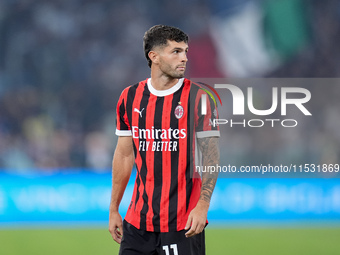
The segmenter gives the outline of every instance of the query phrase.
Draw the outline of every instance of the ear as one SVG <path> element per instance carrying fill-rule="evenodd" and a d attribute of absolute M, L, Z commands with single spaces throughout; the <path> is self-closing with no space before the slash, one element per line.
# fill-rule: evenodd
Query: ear
<path fill-rule="evenodd" d="M 152 62 L 152 63 L 157 64 L 159 63 L 159 53 L 158 53 L 155 51 L 150 51 L 148 55 Z"/>

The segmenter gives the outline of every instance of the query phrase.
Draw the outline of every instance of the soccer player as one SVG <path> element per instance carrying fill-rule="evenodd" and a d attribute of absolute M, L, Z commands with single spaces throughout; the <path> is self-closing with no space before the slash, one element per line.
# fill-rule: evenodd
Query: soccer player
<path fill-rule="evenodd" d="M 203 166 L 216 166 L 219 162 L 219 152 L 218 145 L 219 129 L 211 125 L 211 119 L 218 116 L 214 103 L 200 87 L 184 77 L 187 62 L 188 42 L 188 36 L 182 31 L 177 28 L 163 25 L 157 25 L 150 28 L 144 35 L 144 49 L 148 64 L 151 69 L 151 77 L 123 90 L 117 105 L 117 126 L 116 133 L 119 137 L 113 159 L 112 168 L 112 189 L 109 222 L 109 230 L 114 240 L 121 245 L 119 254 L 159 254 L 172 255 L 205 254 L 204 229 L 207 223 L 207 214 L 211 197 L 216 181 L 216 176 L 209 176 L 209 172 L 200 174 L 196 171 L 197 161 L 201 159 Z M 134 164 L 136 165 L 137 174 L 132 199 L 123 222 L 118 210 L 119 206 Z"/>

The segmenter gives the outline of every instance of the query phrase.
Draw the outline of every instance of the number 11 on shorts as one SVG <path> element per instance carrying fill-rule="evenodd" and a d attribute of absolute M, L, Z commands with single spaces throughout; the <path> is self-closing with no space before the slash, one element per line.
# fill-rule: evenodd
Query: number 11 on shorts
<path fill-rule="evenodd" d="M 177 244 L 173 244 L 169 245 L 166 245 L 162 246 L 163 250 L 165 251 L 165 255 L 170 255 L 170 252 L 169 247 L 170 245 L 170 249 L 173 250 L 173 255 L 178 255 L 178 253 Z"/>

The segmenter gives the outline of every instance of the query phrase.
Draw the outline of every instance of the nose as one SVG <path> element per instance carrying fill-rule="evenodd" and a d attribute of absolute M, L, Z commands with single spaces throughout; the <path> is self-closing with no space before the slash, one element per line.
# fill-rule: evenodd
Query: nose
<path fill-rule="evenodd" d="M 187 54 L 186 52 L 183 52 L 182 58 L 182 62 L 187 62 L 188 61 Z"/>

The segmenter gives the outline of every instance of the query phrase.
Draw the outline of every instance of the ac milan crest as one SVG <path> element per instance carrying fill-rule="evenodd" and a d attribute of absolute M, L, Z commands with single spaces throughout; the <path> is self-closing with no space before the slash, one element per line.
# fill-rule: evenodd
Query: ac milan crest
<path fill-rule="evenodd" d="M 182 117 L 184 114 L 184 108 L 179 104 L 175 109 L 174 113 L 176 118 L 178 119 L 182 118 Z"/>

